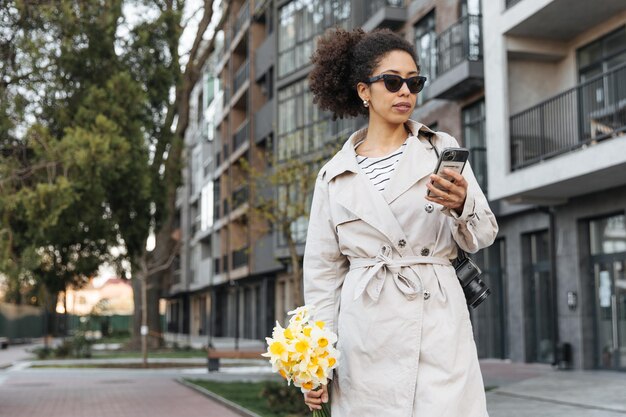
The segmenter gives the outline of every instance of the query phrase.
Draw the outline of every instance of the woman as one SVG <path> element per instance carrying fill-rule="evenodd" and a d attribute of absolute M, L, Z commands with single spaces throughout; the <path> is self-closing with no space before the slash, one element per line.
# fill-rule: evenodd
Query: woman
<path fill-rule="evenodd" d="M 455 138 L 442 132 L 434 132 L 424 125 L 409 119 L 423 82 L 412 45 L 388 29 L 366 33 L 359 29 L 352 31 L 333 29 L 321 38 L 312 59 L 314 66 L 310 76 L 310 88 L 318 105 L 338 117 L 365 115 L 369 119 L 367 127 L 352 134 L 340 151 L 322 167 L 316 180 L 304 257 L 304 289 L 305 303 L 316 307 L 316 320 L 322 320 L 339 335 L 337 345 L 342 355 L 331 385 L 332 417 L 374 416 L 397 417 L 487 417 L 483 383 L 464 294 L 449 260 L 457 256 L 457 246 L 472 253 L 491 244 L 498 230 L 495 218 L 468 164 L 461 176 L 449 171 L 454 183 L 432 174 L 437 161 L 435 148 L 459 147 Z M 321 391 L 307 393 L 304 400 L 311 410 L 319 407 L 329 396 L 325 386 Z M 432 186 L 434 180 L 442 189 Z"/>

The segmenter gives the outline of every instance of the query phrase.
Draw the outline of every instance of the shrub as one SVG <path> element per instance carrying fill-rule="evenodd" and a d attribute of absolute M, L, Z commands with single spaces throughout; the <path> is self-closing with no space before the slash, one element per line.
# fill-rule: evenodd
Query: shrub
<path fill-rule="evenodd" d="M 291 417 L 309 416 L 311 413 L 308 408 L 304 403 L 302 394 L 299 388 L 292 385 L 288 386 L 285 382 L 279 382 L 268 381 L 264 385 L 260 393 L 261 397 L 266 399 L 269 408 L 276 413 L 289 413 Z"/>

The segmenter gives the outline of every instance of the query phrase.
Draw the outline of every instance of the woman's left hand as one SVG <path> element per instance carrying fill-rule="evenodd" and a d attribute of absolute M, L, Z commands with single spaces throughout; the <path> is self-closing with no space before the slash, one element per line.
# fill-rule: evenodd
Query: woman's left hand
<path fill-rule="evenodd" d="M 453 210 L 460 214 L 463 210 L 467 193 L 468 184 L 464 177 L 456 172 L 446 168 L 442 173 L 454 180 L 454 182 L 449 181 L 435 174 L 430 175 L 431 182 L 427 183 L 427 187 L 430 191 L 430 195 L 425 197 L 427 200 L 441 205 Z M 439 188 L 434 185 L 438 184 Z"/>

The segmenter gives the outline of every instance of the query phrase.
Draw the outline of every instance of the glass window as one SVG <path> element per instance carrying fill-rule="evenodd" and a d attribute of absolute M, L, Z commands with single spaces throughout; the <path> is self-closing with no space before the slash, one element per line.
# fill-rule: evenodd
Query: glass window
<path fill-rule="evenodd" d="M 480 0 L 463 0 L 461 4 L 461 17 L 472 15 L 476 16 L 481 14 L 481 4 Z"/>
<path fill-rule="evenodd" d="M 213 225 L 214 213 L 213 215 L 214 205 L 214 200 L 213 202 L 214 195 L 213 186 L 213 182 L 209 182 L 202 188 L 201 195 L 201 230 L 206 230 Z"/>
<path fill-rule="evenodd" d="M 465 147 L 470 150 L 470 162 L 477 180 L 484 193 L 487 193 L 487 173 L 486 132 L 485 104 L 484 99 L 462 109 L 463 138 Z"/>
<path fill-rule="evenodd" d="M 590 221 L 590 227 L 591 255 L 608 254 L 626 252 L 626 228 L 624 215 L 617 215 L 611 217 Z"/>
<path fill-rule="evenodd" d="M 350 12 L 350 0 L 295 0 L 282 7 L 279 11 L 278 52 L 278 76 L 282 77 L 307 65 L 313 52 L 315 44 L 315 38 L 320 35 L 328 28 L 336 26 L 347 28 Z"/>
<path fill-rule="evenodd" d="M 600 73 L 608 71 L 626 62 L 626 26 L 624 26 L 581 48 L 577 52 L 577 56 L 580 82 L 584 82 Z"/>
<path fill-rule="evenodd" d="M 420 68 L 420 74 L 428 78 L 427 84 L 435 77 L 436 73 L 437 52 L 436 45 L 435 18 L 435 11 L 433 10 L 416 24 L 415 29 L 415 42 L 418 61 Z M 418 94 L 418 104 L 422 104 L 425 94 Z"/>
<path fill-rule="evenodd" d="M 327 112 L 321 112 L 317 106 L 313 104 L 311 92 L 308 87 L 308 79 L 303 79 L 278 91 L 278 124 L 276 145 L 278 162 L 309 153 L 318 149 L 327 143 L 335 141 L 344 135 L 351 126 L 351 122 L 346 119 L 331 120 L 331 114 Z"/>

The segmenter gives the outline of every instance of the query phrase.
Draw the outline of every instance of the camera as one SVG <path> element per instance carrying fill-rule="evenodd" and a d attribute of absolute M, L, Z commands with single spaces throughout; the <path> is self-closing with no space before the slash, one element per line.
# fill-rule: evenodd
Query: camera
<path fill-rule="evenodd" d="M 449 151 L 444 153 L 444 157 L 443 159 L 447 161 L 451 161 L 455 160 L 456 155 L 456 151 L 451 150 Z"/>
<path fill-rule="evenodd" d="M 455 272 L 460 282 L 468 305 L 474 309 L 479 305 L 490 295 L 491 291 L 487 286 L 480 278 L 482 272 L 478 266 L 469 258 L 465 256 L 463 252 L 459 250 L 460 254 L 455 263 Z"/>

